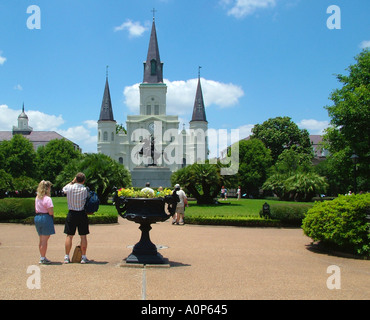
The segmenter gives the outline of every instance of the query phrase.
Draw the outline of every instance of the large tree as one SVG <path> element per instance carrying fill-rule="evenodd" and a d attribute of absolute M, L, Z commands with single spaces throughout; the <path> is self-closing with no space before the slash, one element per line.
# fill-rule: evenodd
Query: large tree
<path fill-rule="evenodd" d="M 255 196 L 259 194 L 259 190 L 266 178 L 267 171 L 272 163 L 271 151 L 267 149 L 262 141 L 258 139 L 251 139 L 249 140 L 243 140 L 239 141 L 239 169 L 237 175 L 238 180 L 237 184 L 241 186 L 242 192 Z"/>
<path fill-rule="evenodd" d="M 230 176 L 220 176 L 220 166 L 208 163 L 202 164 L 195 163 L 195 164 L 188 166 L 184 168 L 180 169 L 172 174 L 171 181 L 173 185 L 177 183 L 189 194 L 196 198 L 198 204 L 209 204 L 213 203 L 218 194 L 223 182 Z"/>
<path fill-rule="evenodd" d="M 312 160 L 311 156 L 299 151 L 300 147 L 292 147 L 291 149 L 283 151 L 279 156 L 276 163 L 269 171 L 269 176 L 262 188 L 267 191 L 271 191 L 275 194 L 282 200 L 309 201 L 316 195 L 327 192 L 327 184 L 326 179 L 313 171 Z"/>
<path fill-rule="evenodd" d="M 346 192 L 353 187 L 354 179 L 354 166 L 351 162 L 350 157 L 355 152 L 359 157 L 359 162 L 357 168 L 358 186 L 358 190 L 369 190 L 370 154 L 369 150 L 370 142 L 370 53 L 369 49 L 365 49 L 359 55 L 355 57 L 357 63 L 348 67 L 349 75 L 337 75 L 337 79 L 342 85 L 342 87 L 333 91 L 330 97 L 334 104 L 330 106 L 325 106 L 331 119 L 331 126 L 324 135 L 325 147 L 329 150 L 328 163 L 326 167 L 327 174 L 330 176 L 331 184 L 335 186 L 336 191 L 342 193 Z"/>
<path fill-rule="evenodd" d="M 271 150 L 271 154 L 274 162 L 276 162 L 280 154 L 285 150 L 295 147 L 300 147 L 299 151 L 309 154 L 313 153 L 308 131 L 305 129 L 299 129 L 297 125 L 288 117 L 277 117 L 275 118 L 271 118 L 261 124 L 256 124 L 252 130 L 252 138 L 257 138 L 263 142 L 267 148 Z"/>
<path fill-rule="evenodd" d="M 11 141 L 5 141 L 1 142 L 0 147 L 1 158 L 2 166 L 0 169 L 3 169 L 14 178 L 18 178 L 22 176 L 25 176 L 33 178 L 37 178 L 36 155 L 32 143 L 27 139 L 21 135 L 17 134 L 12 137 Z"/>
<path fill-rule="evenodd" d="M 80 159 L 73 159 L 56 178 L 56 183 L 59 188 L 61 188 L 66 184 L 73 180 L 73 179 L 78 172 L 83 172 L 86 176 L 86 186 L 97 193 L 101 203 L 106 204 L 109 196 L 113 191 L 113 187 L 126 187 L 131 185 L 131 176 L 128 170 L 122 165 L 108 156 L 103 154 L 86 154 Z"/>
<path fill-rule="evenodd" d="M 50 141 L 47 145 L 39 147 L 37 150 L 37 162 L 39 174 L 39 178 L 44 180 L 48 180 L 54 182 L 57 176 L 70 161 L 77 158 L 81 157 L 81 152 L 75 149 L 72 142 L 64 139 L 56 139 Z"/>

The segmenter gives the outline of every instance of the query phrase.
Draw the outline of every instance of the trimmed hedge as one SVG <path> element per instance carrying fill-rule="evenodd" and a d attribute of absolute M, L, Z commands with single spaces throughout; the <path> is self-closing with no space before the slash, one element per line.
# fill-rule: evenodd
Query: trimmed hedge
<path fill-rule="evenodd" d="M 199 217 L 190 216 L 192 217 L 185 216 L 185 220 L 186 224 L 207 225 L 231 226 L 252 227 L 283 227 L 282 223 L 278 220 L 274 219 L 264 219 L 257 217 L 222 217 L 218 216 L 214 217 L 203 217 L 197 216 Z"/>
<path fill-rule="evenodd" d="M 0 199 L 0 222 L 11 222 L 14 220 L 22 220 L 35 215 L 35 202 L 33 199 L 13 198 Z"/>
<path fill-rule="evenodd" d="M 88 214 L 89 224 L 110 224 L 117 223 L 118 221 L 118 214 L 115 216 L 99 215 L 96 213 L 93 215 L 89 215 Z M 64 225 L 66 220 L 66 216 L 54 216 L 54 224 L 62 224 Z M 34 216 L 30 216 L 19 222 L 21 222 L 27 224 L 34 224 Z"/>
<path fill-rule="evenodd" d="M 274 203 L 270 205 L 270 209 L 271 219 L 280 221 L 283 225 L 300 227 L 305 216 L 309 209 L 311 209 L 315 204 L 299 203 Z M 262 214 L 262 208 L 260 211 L 260 217 Z"/>
<path fill-rule="evenodd" d="M 35 200 L 27 198 L 6 198 L 4 199 L 0 199 L 0 222 L 12 222 L 30 224 L 34 224 L 35 208 Z M 89 215 L 89 224 L 106 224 L 117 223 L 118 219 L 118 214 L 108 214 L 102 209 L 103 213 L 98 212 L 93 215 Z M 67 213 L 61 215 L 54 213 L 54 224 L 64 224 L 66 219 Z"/>
<path fill-rule="evenodd" d="M 322 244 L 328 247 L 365 256 L 370 256 L 370 223 L 366 221 L 366 216 L 370 214 L 370 194 L 364 194 L 362 195 L 340 196 L 334 200 L 326 202 L 317 202 L 313 208 L 309 210 L 304 220 L 302 226 L 304 233 L 315 241 L 319 241 Z"/>

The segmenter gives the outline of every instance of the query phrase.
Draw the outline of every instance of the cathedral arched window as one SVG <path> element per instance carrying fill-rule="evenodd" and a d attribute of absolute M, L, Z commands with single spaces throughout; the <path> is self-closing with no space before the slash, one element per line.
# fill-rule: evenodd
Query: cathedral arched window
<path fill-rule="evenodd" d="M 111 136 L 111 141 L 114 141 L 114 133 L 112 131 Z"/>
<path fill-rule="evenodd" d="M 108 141 L 108 133 L 105 131 L 103 134 L 103 141 Z"/>

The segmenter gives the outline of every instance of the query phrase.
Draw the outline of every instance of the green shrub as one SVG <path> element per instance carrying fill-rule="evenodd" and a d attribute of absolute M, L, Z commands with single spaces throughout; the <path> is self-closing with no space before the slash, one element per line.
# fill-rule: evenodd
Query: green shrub
<path fill-rule="evenodd" d="M 15 220 L 24 219 L 30 216 L 34 216 L 35 212 L 35 201 L 36 200 L 32 199 L 12 198 L 0 199 L 0 221 L 8 221 Z"/>
<path fill-rule="evenodd" d="M 370 242 L 369 223 L 366 222 L 366 216 L 370 210 L 370 194 L 362 195 L 340 196 L 332 201 L 316 203 L 313 208 L 309 210 L 304 220 L 302 226 L 304 233 L 315 241 L 319 241 L 323 244 L 338 248 L 358 254 L 363 255 L 370 255 Z"/>
<path fill-rule="evenodd" d="M 313 207 L 313 204 L 299 203 L 274 203 L 270 204 L 270 208 L 271 218 L 277 220 L 281 221 L 284 225 L 297 226 L 301 226 L 303 218 L 304 218 L 308 210 Z M 262 213 L 262 207 L 260 211 L 260 217 Z"/>
<path fill-rule="evenodd" d="M 206 225 L 230 226 L 251 227 L 280 227 L 282 226 L 279 220 L 271 219 L 262 219 L 258 217 L 222 217 L 218 216 L 214 217 L 189 216 L 185 216 L 185 221 L 187 224 Z"/>

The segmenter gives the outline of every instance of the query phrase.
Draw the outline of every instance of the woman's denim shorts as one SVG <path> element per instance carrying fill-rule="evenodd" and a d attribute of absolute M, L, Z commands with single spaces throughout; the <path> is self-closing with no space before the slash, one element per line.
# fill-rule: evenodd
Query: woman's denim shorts
<path fill-rule="evenodd" d="M 35 226 L 39 236 L 43 235 L 46 236 L 50 235 L 55 234 L 55 231 L 53 217 L 48 214 L 36 214 L 35 219 L 34 217 Z"/>

